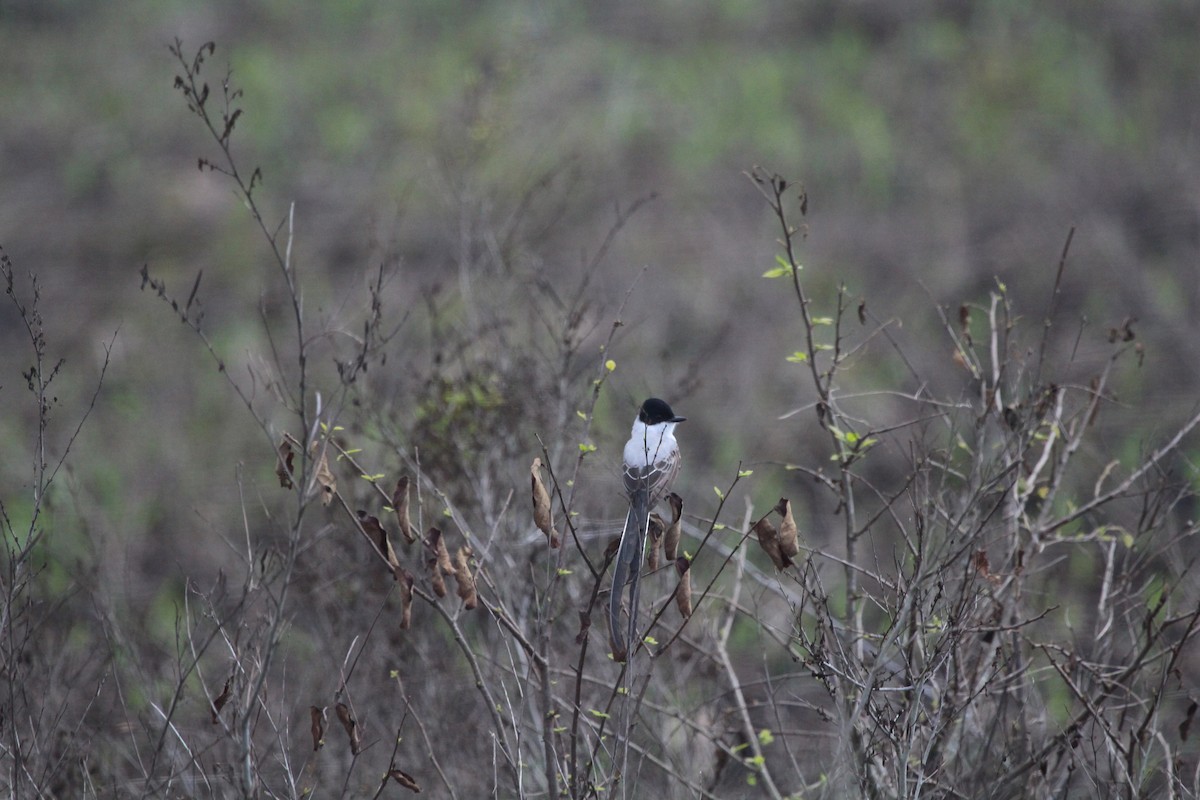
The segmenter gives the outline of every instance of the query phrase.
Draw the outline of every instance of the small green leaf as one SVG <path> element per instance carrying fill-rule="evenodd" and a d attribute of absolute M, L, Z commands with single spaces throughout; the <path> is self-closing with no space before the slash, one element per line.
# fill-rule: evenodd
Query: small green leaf
<path fill-rule="evenodd" d="M 781 268 L 773 268 L 768 270 L 763 273 L 762 277 L 773 279 L 782 277 L 793 274 L 790 268 Z"/>
<path fill-rule="evenodd" d="M 581 453 L 589 453 L 597 451 L 597 446 L 589 442 L 579 443 L 579 449 Z"/>
<path fill-rule="evenodd" d="M 595 709 L 589 709 L 588 713 L 598 718 L 603 719 L 609 719 L 610 715 L 599 710 Z"/>
<path fill-rule="evenodd" d="M 833 324 L 833 318 L 829 317 L 815 317 L 811 319 L 813 325 L 824 325 L 828 326 Z"/>
<path fill-rule="evenodd" d="M 790 363 L 804 363 L 808 361 L 808 354 L 802 351 L 796 351 L 791 355 L 786 357 L 786 361 Z"/>
<path fill-rule="evenodd" d="M 753 474 L 753 470 L 742 470 L 738 472 L 738 478 L 745 478 L 750 476 Z"/>
<path fill-rule="evenodd" d="M 725 530 L 727 526 L 723 523 L 714 523 L 713 528 L 716 532 L 717 531 Z"/>
<path fill-rule="evenodd" d="M 587 416 L 586 415 L 583 411 L 578 410 L 575 412 L 579 418 L 585 421 L 587 420 Z"/>
<path fill-rule="evenodd" d="M 720 500 L 724 500 L 725 496 L 721 489 L 718 487 L 714 486 L 714 491 Z"/>
<path fill-rule="evenodd" d="M 657 645 L 658 641 L 652 636 L 646 635 L 643 640 L 646 644 L 651 645 Z"/>
<path fill-rule="evenodd" d="M 774 740 L 774 737 L 772 733 L 769 729 L 764 728 L 758 732 L 758 738 L 761 745 L 766 746 L 772 744 Z"/>
<path fill-rule="evenodd" d="M 611 359 L 605 361 L 605 367 L 608 372 L 613 372 L 616 368 L 616 362 Z"/>
<path fill-rule="evenodd" d="M 572 574 L 573 570 L 562 568 L 557 569 L 557 574 L 560 576 L 566 576 Z"/>

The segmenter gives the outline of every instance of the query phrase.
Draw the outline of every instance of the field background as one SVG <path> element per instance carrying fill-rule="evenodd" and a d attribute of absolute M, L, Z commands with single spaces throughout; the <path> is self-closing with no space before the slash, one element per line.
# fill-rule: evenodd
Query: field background
<path fill-rule="evenodd" d="M 387 363 L 374 365 L 346 401 L 348 433 L 389 480 L 399 465 L 368 443 L 428 448 L 428 464 L 453 472 L 485 450 L 493 420 L 503 420 L 506 439 L 491 477 L 514 489 L 521 513 L 538 434 L 568 463 L 578 434 L 555 409 L 538 408 L 556 371 L 552 325 L 546 322 L 580 292 L 578 359 L 564 373 L 583 403 L 600 349 L 618 314 L 624 323 L 606 353 L 614 362 L 586 439 L 597 447 L 587 513 L 600 519 L 622 514 L 611 473 L 637 404 L 648 394 L 666 398 L 689 420 L 680 432 L 688 463 L 679 490 L 699 508 L 743 466 L 736 517 L 745 498 L 763 513 L 783 493 L 813 547 L 838 549 L 836 505 L 783 464 L 828 460 L 801 367 L 784 359 L 803 346 L 803 329 L 788 282 L 760 277 L 775 265 L 779 227 L 745 173 L 756 164 L 808 192 L 807 233 L 798 255 L 818 315 L 833 314 L 840 284 L 852 309 L 863 303 L 909 357 L 913 372 L 877 337 L 846 373 L 845 388 L 978 396 L 937 310 L 986 303 L 1001 289 L 1035 332 L 1054 302 L 1052 347 L 1060 382 L 1085 385 L 1111 353 L 1109 331 L 1129 321 L 1142 348 L 1112 379 L 1116 401 L 1096 422 L 1094 454 L 1130 464 L 1162 442 L 1192 413 L 1200 392 L 1200 9 L 1194 2 L 233 2 L 0 0 L 0 241 L 28 301 L 27 273 L 37 273 L 50 359 L 66 358 L 55 384 L 48 450 L 56 459 L 89 405 L 109 346 L 112 348 L 100 394 L 59 475 L 42 520 L 41 597 L 60 598 L 70 647 L 104 649 L 89 618 L 110 622 L 129 658 L 170 663 L 187 582 L 208 585 L 236 570 L 245 515 L 255 528 L 279 499 L 271 444 L 188 328 L 151 291 L 141 291 L 143 265 L 175 298 L 186 298 L 201 270 L 204 328 L 232 378 L 254 388 L 256 409 L 274 435 L 299 431 L 247 369 L 270 360 L 263 320 L 281 331 L 292 311 L 268 247 L 227 180 L 196 168 L 219 153 L 172 84 L 181 67 L 167 49 L 178 36 L 188 54 L 213 40 L 204 76 L 218 90 L 231 68 L 243 107 L 232 149 L 246 174 L 260 166 L 256 196 L 269 228 L 294 208 L 294 261 L 317 347 L 313 387 L 335 395 L 334 354 L 362 329 L 376 275 L 385 327 L 399 326 Z M 0 496 L 19 530 L 32 511 L 33 442 L 39 424 L 21 374 L 31 365 L 28 338 L 11 303 L 0 316 Z M 157 690 L 151 682 L 118 703 L 137 716 Z M 883 422 L 906 418 L 886 399 L 861 412 Z M 1194 483 L 1198 440 L 1185 441 L 1182 479 Z M 1062 244 L 1075 229 L 1057 300 L 1051 301 Z M 1095 566 L 1089 555 L 1062 564 L 1063 576 Z"/>

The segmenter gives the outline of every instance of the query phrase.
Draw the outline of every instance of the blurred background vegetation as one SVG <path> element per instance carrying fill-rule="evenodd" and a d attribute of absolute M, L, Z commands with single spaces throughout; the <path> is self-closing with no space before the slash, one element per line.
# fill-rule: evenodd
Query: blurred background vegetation
<path fill-rule="evenodd" d="M 383 298 L 397 319 L 474 269 L 499 307 L 521 289 L 490 265 L 486 231 L 508 232 L 504 262 L 570 292 L 622 209 L 654 193 L 620 232 L 586 291 L 602 326 L 636 280 L 618 347 L 603 446 L 616 442 L 641 396 L 661 393 L 694 419 L 686 434 L 712 475 L 726 475 L 738 461 L 795 460 L 804 427 L 774 419 L 807 401 L 783 357 L 797 349 L 800 327 L 777 282 L 756 279 L 774 260 L 772 221 L 742 171 L 757 163 L 806 184 L 810 201 L 805 280 L 828 314 L 838 282 L 881 319 L 903 319 L 897 333 L 928 378 L 963 384 L 934 308 L 983 299 L 999 278 L 1027 316 L 1045 314 L 1058 255 L 1069 227 L 1077 227 L 1059 306 L 1059 325 L 1083 329 L 1074 356 L 1084 375 L 1108 328 L 1133 315 L 1146 364 L 1120 387 L 1122 401 L 1152 400 L 1153 415 L 1111 422 L 1132 452 L 1195 401 L 1200 249 L 1200 77 L 1195 50 L 1200 8 L 1189 2 L 856 2 L 469 2 L 224 3 L 0 1 L 0 240 L 19 268 L 40 274 L 50 337 L 70 364 L 62 380 L 80 399 L 96 376 L 102 343 L 118 331 L 113 369 L 71 475 L 86 498 L 88 532 L 127 553 L 130 580 L 160 575 L 163 555 L 196 545 L 201 560 L 213 502 L 228 494 L 250 422 L 230 412 L 229 392 L 199 358 L 193 339 L 137 290 L 143 263 L 183 296 L 200 269 L 208 327 L 231 363 L 262 350 L 259 304 L 269 316 L 281 311 L 264 247 L 225 182 L 194 165 L 213 151 L 171 87 L 177 69 L 166 47 L 176 35 L 188 46 L 217 41 L 210 79 L 229 66 L 246 95 L 235 148 L 244 165 L 262 166 L 266 215 L 280 221 L 295 201 L 296 253 L 310 308 L 348 326 L 381 262 L 399 269 Z M 20 347 L 4 347 L 4 439 L 27 442 L 31 419 L 18 411 Z M 893 385 L 905 372 L 890 358 L 869 360 L 856 372 L 862 388 Z M 0 463 L 10 485 L 26 472 L 22 458 Z M 11 342 L 16 322 L 7 314 L 0 325 Z M 697 486 L 711 486 L 710 474 L 692 471 Z"/>
<path fill-rule="evenodd" d="M 241 526 L 235 470 L 243 462 L 265 490 L 275 478 L 253 426 L 188 331 L 138 286 L 143 264 L 183 298 L 201 269 L 205 325 L 235 376 L 266 351 L 260 316 L 281 321 L 288 310 L 263 242 L 224 179 L 196 169 L 197 158 L 215 153 L 172 86 L 178 68 L 166 49 L 177 35 L 189 50 L 215 40 L 209 81 L 229 67 L 244 95 L 234 152 L 265 175 L 259 198 L 272 225 L 295 203 L 295 255 L 308 307 L 335 328 L 360 329 L 368 286 L 385 264 L 384 313 L 404 326 L 393 382 L 430 369 L 441 324 L 457 326 L 477 308 L 499 316 L 533 285 L 568 298 L 588 273 L 586 326 L 604 333 L 632 285 L 594 440 L 612 462 L 639 400 L 658 393 L 691 419 L 681 434 L 690 457 L 683 484 L 698 493 L 728 480 L 740 460 L 760 469 L 759 502 L 773 502 L 794 478 L 765 468 L 819 454 L 811 411 L 781 423 L 779 416 L 813 401 L 786 360 L 803 336 L 786 284 L 758 277 L 775 263 L 774 223 L 743 171 L 758 163 L 804 184 L 809 196 L 804 276 L 819 314 L 832 314 L 837 284 L 891 327 L 920 374 L 944 391 L 971 391 L 935 309 L 983 300 L 1002 281 L 1022 314 L 1039 319 L 1049 306 L 1056 265 L 1069 228 L 1077 228 L 1057 308 L 1056 355 L 1082 383 L 1109 353 L 1107 331 L 1133 316 L 1145 363 L 1118 377 L 1119 407 L 1098 422 L 1111 449 L 1134 457 L 1186 416 L 1196 400 L 1200 301 L 1200 5 L 1185 0 L 1061 2 L 933 0 L 798 3 L 766 0 L 571 3 L 506 0 L 336 3 L 0 0 L 0 242 L 20 270 L 39 274 L 51 353 L 66 356 L 54 444 L 60 451 L 94 385 L 108 340 L 116 333 L 112 362 L 93 420 L 84 430 L 53 507 L 73 521 L 51 543 L 63 556 L 64 585 L 92 580 L 169 636 L 183 577 L 217 570 L 227 557 L 215 538 Z M 34 415 L 18 375 L 28 367 L 17 317 L 1 313 L 0 477 L 9 488 L 27 484 Z M 884 348 L 873 348 L 853 368 L 854 390 L 905 387 L 909 372 Z M 408 431 L 437 431 L 445 386 L 394 412 Z M 504 394 L 523 388 L 482 381 L 473 406 L 503 409 Z M 819 546 L 832 506 L 797 509 Z M 616 222 L 641 200 L 594 272 L 586 269 Z M 534 424 L 521 446 L 537 451 Z"/>

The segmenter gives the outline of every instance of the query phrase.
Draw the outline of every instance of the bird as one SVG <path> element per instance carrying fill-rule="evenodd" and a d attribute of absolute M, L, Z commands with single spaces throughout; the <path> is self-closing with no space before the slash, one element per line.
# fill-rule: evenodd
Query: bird
<path fill-rule="evenodd" d="M 628 642 L 635 638 L 637 624 L 640 570 L 650 513 L 658 502 L 668 493 L 681 468 L 681 455 L 674 433 L 675 426 L 687 418 L 676 415 L 667 402 L 658 398 L 648 398 L 641 406 L 623 451 L 623 484 L 629 508 L 616 557 L 609 606 L 609 623 L 613 656 L 616 661 L 624 661 L 628 653 Z M 622 593 L 629 586 L 629 614 L 627 626 L 621 626 Z"/>

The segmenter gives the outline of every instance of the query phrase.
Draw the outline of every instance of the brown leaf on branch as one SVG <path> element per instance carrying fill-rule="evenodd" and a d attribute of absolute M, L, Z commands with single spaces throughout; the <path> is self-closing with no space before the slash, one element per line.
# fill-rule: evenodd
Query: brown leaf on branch
<path fill-rule="evenodd" d="M 469 561 L 472 552 L 469 547 L 460 547 L 457 551 L 453 562 L 454 566 L 454 576 L 458 586 L 457 591 L 458 596 L 464 601 L 464 607 L 468 610 L 474 609 L 478 602 L 475 580 L 470 570 Z"/>
<path fill-rule="evenodd" d="M 415 793 L 420 793 L 421 789 L 413 777 L 407 773 L 397 768 L 391 768 L 388 773 L 388 777 L 394 780 L 403 787 L 409 789 Z"/>
<path fill-rule="evenodd" d="M 391 544 L 386 530 L 375 516 L 369 514 L 363 510 L 358 510 L 357 515 L 363 529 L 368 535 L 376 547 L 380 555 L 384 557 L 394 573 L 401 564 Z"/>
<path fill-rule="evenodd" d="M 784 555 L 781 549 L 778 532 L 766 515 L 752 526 L 752 531 L 756 536 L 761 548 L 766 552 L 777 570 L 782 570 L 791 565 L 790 558 Z"/>
<path fill-rule="evenodd" d="M 692 594 L 690 582 L 690 560 L 685 556 L 680 556 L 675 561 L 675 566 L 680 576 L 680 581 L 676 593 L 676 603 L 681 616 L 685 619 L 691 618 L 692 610 Z"/>
<path fill-rule="evenodd" d="M 621 540 L 621 536 L 617 536 L 611 538 L 605 549 L 604 556 L 606 563 L 615 557 L 619 549 Z"/>
<path fill-rule="evenodd" d="M 778 533 L 778 537 L 781 554 L 790 560 L 794 560 L 799 553 L 798 532 L 792 513 L 790 500 L 782 497 L 774 510 L 782 517 Z"/>
<path fill-rule="evenodd" d="M 660 561 L 661 543 L 666 526 L 665 520 L 657 513 L 652 513 L 649 518 L 648 531 L 649 546 L 647 554 L 647 565 L 649 570 L 653 571 L 658 569 Z"/>
<path fill-rule="evenodd" d="M 326 449 L 322 449 L 319 459 L 318 459 L 314 476 L 316 481 L 321 487 L 321 498 L 322 504 L 328 506 L 337 492 L 337 484 L 336 479 L 329 466 Z"/>
<path fill-rule="evenodd" d="M 327 717 L 327 709 L 324 707 L 310 706 L 311 730 L 314 751 L 321 749 L 324 745 L 325 726 Z"/>
<path fill-rule="evenodd" d="M 361 733 L 357 721 L 346 704 L 338 703 L 335 708 L 339 720 L 345 729 L 350 743 L 352 754 L 356 756 L 361 752 Z"/>
<path fill-rule="evenodd" d="M 281 487 L 288 489 L 293 487 L 292 474 L 293 476 L 295 452 L 291 443 L 291 437 L 285 434 L 278 446 L 276 474 L 279 479 Z"/>
<path fill-rule="evenodd" d="M 560 543 L 559 536 L 553 525 L 551 497 L 541 479 L 540 472 L 542 464 L 541 458 L 534 458 L 531 467 L 531 482 L 532 500 L 534 511 L 534 520 L 537 527 L 546 535 L 551 548 L 557 548 Z"/>
<path fill-rule="evenodd" d="M 1191 725 L 1196 714 L 1198 706 L 1197 701 L 1193 699 L 1186 710 L 1184 719 L 1178 727 L 1178 729 L 1181 741 L 1186 741 L 1189 735 Z"/>
<path fill-rule="evenodd" d="M 575 643 L 581 645 L 586 640 L 591 624 L 590 614 L 586 611 L 579 611 L 580 627 L 579 631 L 575 639 Z"/>
<path fill-rule="evenodd" d="M 666 499 L 671 509 L 671 523 L 667 529 L 664 538 L 664 554 L 667 560 L 671 561 L 675 560 L 678 554 L 678 547 L 681 537 L 681 521 L 683 505 L 683 501 L 679 494 L 672 492 L 667 495 Z"/>
<path fill-rule="evenodd" d="M 211 721 L 213 725 L 218 724 L 219 720 L 219 715 L 224 706 L 230 698 L 232 691 L 232 685 L 233 677 L 231 676 L 225 681 L 223 689 L 219 696 L 213 700 L 211 711 Z"/>
<path fill-rule="evenodd" d="M 397 574 L 397 579 L 400 585 L 401 599 L 401 607 L 402 611 L 401 616 L 400 628 L 406 630 L 410 628 L 411 624 L 413 589 L 415 580 L 413 575 L 405 569 L 400 569 Z"/>
<path fill-rule="evenodd" d="M 408 492 L 410 480 L 406 474 L 399 478 L 391 498 L 391 503 L 398 521 L 400 532 L 407 544 L 411 544 L 417 539 L 410 521 Z"/>
<path fill-rule="evenodd" d="M 426 552 L 426 565 L 429 572 L 433 590 L 438 597 L 446 597 L 446 589 L 444 575 L 454 573 L 454 569 L 440 529 L 432 526 L 428 531 L 423 542 Z"/>

